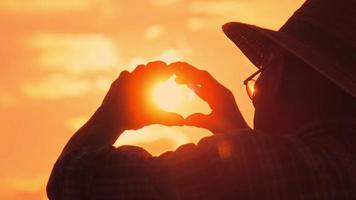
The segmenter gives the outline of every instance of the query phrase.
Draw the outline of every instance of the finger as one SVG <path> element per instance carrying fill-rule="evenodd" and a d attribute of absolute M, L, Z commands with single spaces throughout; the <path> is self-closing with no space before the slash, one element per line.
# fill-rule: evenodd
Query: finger
<path fill-rule="evenodd" d="M 207 89 L 202 87 L 202 85 L 198 84 L 188 84 L 183 82 L 185 81 L 180 78 L 178 77 L 175 79 L 176 83 L 180 84 L 184 84 L 190 89 L 197 95 L 205 101 L 207 101 L 209 105 L 209 89 L 208 91 Z M 211 90 L 210 91 L 211 93 Z"/>
<path fill-rule="evenodd" d="M 184 124 L 184 118 L 180 115 L 176 113 L 168 112 L 164 112 L 162 111 L 161 113 L 157 115 L 157 119 L 156 120 L 158 124 L 160 124 L 168 126 L 183 126 Z"/>
<path fill-rule="evenodd" d="M 194 83 L 188 82 L 182 77 L 175 77 L 175 82 L 179 84 L 184 84 L 189 86 L 190 85 L 196 85 L 200 87 L 201 87 L 201 84 Z"/>
<path fill-rule="evenodd" d="M 228 90 L 208 73 L 207 71 L 200 70 L 186 63 L 182 62 L 177 62 L 170 65 L 174 69 L 174 73 L 177 74 L 176 82 L 181 84 L 185 84 L 192 89 L 195 93 L 209 104 L 211 108 L 216 107 L 216 101 L 221 98 L 220 94 L 225 94 Z"/>
<path fill-rule="evenodd" d="M 221 96 L 217 95 L 219 93 L 215 88 L 211 87 L 206 87 L 199 85 L 190 84 L 188 85 L 187 85 L 194 93 L 202 99 L 207 102 L 211 109 L 213 109 L 217 99 L 221 98 L 219 97 Z M 223 103 L 225 102 L 220 102 Z"/>
<path fill-rule="evenodd" d="M 175 80 L 176 83 L 181 84 L 185 84 L 184 79 L 181 77 L 176 77 Z"/>
<path fill-rule="evenodd" d="M 142 65 L 138 65 L 133 71 L 132 74 L 137 74 L 142 72 L 146 67 L 145 65 L 141 64 Z"/>
<path fill-rule="evenodd" d="M 152 61 L 154 62 L 149 62 L 146 66 L 148 67 L 145 69 L 151 73 L 158 74 L 156 73 L 161 73 L 165 71 L 167 67 L 167 64 L 161 61 Z"/>
<path fill-rule="evenodd" d="M 178 80 L 180 80 L 181 83 L 198 83 L 200 82 L 198 74 L 199 74 L 199 70 L 196 68 L 192 66 L 187 63 L 183 62 L 176 62 L 169 65 L 170 67 L 176 75 Z"/>
<path fill-rule="evenodd" d="M 130 72 L 129 72 L 126 70 L 125 70 L 121 72 L 119 76 L 116 80 L 112 82 L 111 87 L 112 88 L 117 86 L 118 84 L 123 82 L 127 80 L 130 76 Z"/>
<path fill-rule="evenodd" d="M 159 67 L 158 68 L 160 67 L 163 68 L 167 67 L 167 64 L 165 62 L 158 60 L 156 61 L 154 61 L 147 63 L 147 67 L 153 68 L 157 67 L 155 68 Z"/>
<path fill-rule="evenodd" d="M 181 82 L 189 83 L 194 84 L 200 84 L 204 85 L 209 84 L 216 84 L 217 82 L 207 71 L 201 70 L 200 70 L 189 64 L 184 62 L 176 62 L 169 65 L 177 76 Z"/>
<path fill-rule="evenodd" d="M 201 128 L 205 128 L 207 129 L 210 123 L 210 117 L 211 116 L 200 113 L 196 113 L 187 117 L 184 122 L 185 124 L 186 125 L 193 126 Z"/>
<path fill-rule="evenodd" d="M 205 93 L 206 93 L 204 89 L 203 90 L 201 85 L 189 84 L 187 84 L 188 88 L 189 88 L 196 94 L 200 97 L 204 99 L 205 95 L 206 97 Z"/>
<path fill-rule="evenodd" d="M 130 74 L 131 73 L 126 70 L 125 70 L 121 72 L 118 78 L 118 80 L 124 80 L 128 78 Z"/>
<path fill-rule="evenodd" d="M 113 81 L 108 92 L 104 98 L 103 103 L 104 104 L 106 104 L 109 100 L 114 98 L 115 94 L 116 96 L 117 94 L 120 89 L 120 87 L 122 87 L 129 78 L 130 76 L 130 72 L 126 71 L 122 71 L 119 76 L 115 81 Z"/>
<path fill-rule="evenodd" d="M 155 61 L 147 64 L 145 75 L 150 76 L 150 78 L 154 79 L 155 82 L 165 80 L 172 76 L 173 74 L 172 70 L 171 70 L 165 62 L 161 61 Z"/>
<path fill-rule="evenodd" d="M 158 77 L 159 71 L 162 71 L 162 68 L 167 66 L 166 65 L 164 62 L 158 61 L 153 61 L 155 62 L 150 62 L 146 64 L 148 65 L 138 65 L 132 73 L 134 80 L 143 83 L 147 83 L 148 80 L 149 82 L 156 79 L 157 81 Z"/>

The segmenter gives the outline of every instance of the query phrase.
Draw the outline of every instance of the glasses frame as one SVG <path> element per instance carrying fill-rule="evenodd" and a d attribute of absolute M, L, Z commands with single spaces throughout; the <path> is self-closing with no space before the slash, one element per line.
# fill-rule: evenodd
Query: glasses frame
<path fill-rule="evenodd" d="M 262 67 L 260 68 L 255 72 L 244 80 L 243 83 L 246 87 L 246 90 L 248 95 L 251 100 L 252 100 L 254 95 L 252 95 L 254 94 L 250 95 L 251 93 L 249 88 L 249 84 L 248 83 L 252 80 L 257 81 L 254 78 L 264 70 L 265 68 Z"/>

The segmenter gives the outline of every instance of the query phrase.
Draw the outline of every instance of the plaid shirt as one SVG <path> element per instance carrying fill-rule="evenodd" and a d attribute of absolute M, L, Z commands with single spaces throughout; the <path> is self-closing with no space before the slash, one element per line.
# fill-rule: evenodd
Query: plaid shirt
<path fill-rule="evenodd" d="M 191 144 L 183 145 L 175 151 L 165 153 L 158 157 L 153 157 L 143 149 L 137 147 L 127 146 L 116 148 L 109 146 L 95 149 L 83 148 L 69 153 L 59 158 L 54 167 L 47 189 L 49 198 L 54 200 L 107 199 L 242 199 L 271 199 L 275 200 L 298 199 L 356 199 L 356 165 L 355 146 L 356 125 L 338 125 L 329 126 L 315 126 L 307 128 L 297 134 L 285 136 L 274 136 L 255 131 L 242 131 L 232 134 L 216 135 L 202 139 L 197 145 Z"/>

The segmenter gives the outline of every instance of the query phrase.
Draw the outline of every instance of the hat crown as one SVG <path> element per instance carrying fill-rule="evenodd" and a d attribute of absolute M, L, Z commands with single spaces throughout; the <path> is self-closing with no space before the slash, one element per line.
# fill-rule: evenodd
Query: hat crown
<path fill-rule="evenodd" d="M 356 8 L 356 0 L 307 0 L 278 31 L 274 31 L 251 25 L 241 23 L 233 22 L 224 25 L 223 29 L 226 34 L 257 67 L 261 65 L 271 52 L 271 49 L 276 49 L 293 55 L 315 70 L 338 86 L 346 92 L 356 98 L 356 36 Z"/>
<path fill-rule="evenodd" d="M 300 37 L 312 37 L 319 36 L 321 34 L 334 40 L 348 45 L 354 48 L 356 47 L 356 41 L 354 36 L 356 33 L 356 21 L 355 0 L 307 0 L 294 14 L 280 30 L 280 32 L 284 32 L 300 39 Z M 309 31 L 306 29 L 311 29 Z"/>

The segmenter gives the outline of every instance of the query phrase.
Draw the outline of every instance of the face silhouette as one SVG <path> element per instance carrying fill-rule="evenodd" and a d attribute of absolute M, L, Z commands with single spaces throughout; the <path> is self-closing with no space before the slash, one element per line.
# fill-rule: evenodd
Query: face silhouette
<path fill-rule="evenodd" d="M 255 107 L 254 128 L 269 134 L 289 134 L 308 124 L 328 120 L 332 120 L 355 116 L 354 112 L 355 106 L 355 99 L 321 74 L 293 55 L 287 53 L 283 54 L 274 53 L 270 58 L 262 67 L 265 68 L 255 83 L 256 92 L 253 98 L 253 103 Z"/>
<path fill-rule="evenodd" d="M 267 62 L 262 66 L 266 70 L 263 70 L 261 74 L 256 81 L 255 86 L 255 93 L 253 99 L 253 103 L 255 108 L 255 112 L 254 123 L 255 129 L 261 130 L 267 133 L 274 134 L 278 133 L 280 128 L 284 125 L 283 116 L 284 111 L 279 98 L 279 94 L 282 82 L 282 78 L 284 67 L 284 56 L 280 54 L 274 54 L 269 57 Z"/>

